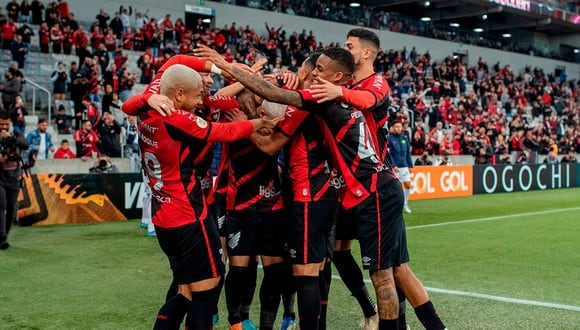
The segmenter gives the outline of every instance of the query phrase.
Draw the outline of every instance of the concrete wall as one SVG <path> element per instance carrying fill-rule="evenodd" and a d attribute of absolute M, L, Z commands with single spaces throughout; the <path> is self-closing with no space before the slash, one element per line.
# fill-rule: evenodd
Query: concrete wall
<path fill-rule="evenodd" d="M 547 72 L 553 72 L 557 66 L 565 66 L 569 79 L 580 79 L 580 64 L 553 60 L 525 55 L 501 51 L 475 46 L 437 40 L 386 31 L 376 30 L 380 37 L 383 48 L 388 49 L 401 49 L 405 46 L 409 49 L 414 46 L 422 53 L 428 50 L 434 59 L 440 60 L 456 51 L 467 52 L 469 65 L 474 65 L 480 56 L 489 63 L 494 64 L 499 61 L 503 64 L 509 64 L 515 72 L 523 71 L 526 64 L 543 68 Z M 265 33 L 264 21 L 266 21 L 272 26 L 283 26 L 288 34 L 294 31 L 313 30 L 318 40 L 326 44 L 337 41 L 342 43 L 348 30 L 354 26 L 344 24 L 259 10 L 208 1 L 203 6 L 216 9 L 216 27 L 222 27 L 236 21 L 238 25 L 249 25 L 254 28 L 260 33 Z M 173 18 L 184 16 L 184 9 L 186 3 L 195 5 L 196 1 L 188 2 L 183 0 L 167 1 L 143 0 L 138 2 L 134 1 L 134 7 L 142 11 L 146 8 L 150 8 L 150 16 L 160 18 L 167 13 L 171 14 Z M 108 0 L 95 1 L 83 0 L 77 0 L 71 3 L 71 9 L 81 21 L 92 21 L 100 8 L 105 8 L 112 16 L 119 7 L 119 2 Z M 548 42 L 545 34 L 541 39 L 541 48 Z M 573 41 L 580 36 L 572 36 Z"/>
<path fill-rule="evenodd" d="M 85 174 L 89 173 L 89 169 L 93 167 L 94 159 L 89 159 L 85 161 L 76 157 L 75 159 L 58 159 L 38 160 L 33 168 L 31 172 L 34 174 L 39 174 L 44 173 L 49 174 L 53 173 L 62 174 Z M 116 166 L 120 173 L 128 173 L 132 172 L 131 160 L 126 158 L 112 158 L 111 162 Z"/>

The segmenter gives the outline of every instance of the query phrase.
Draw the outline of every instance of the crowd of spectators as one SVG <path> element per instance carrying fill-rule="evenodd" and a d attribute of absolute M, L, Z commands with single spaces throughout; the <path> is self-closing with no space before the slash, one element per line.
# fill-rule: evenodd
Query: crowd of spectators
<path fill-rule="evenodd" d="M 421 54 L 414 48 L 380 50 L 374 69 L 384 74 L 392 89 L 390 109 L 391 121 L 397 119 L 403 121 L 411 141 L 414 155 L 439 157 L 444 164 L 450 155 L 473 155 L 476 163 L 507 162 L 534 162 L 537 154 L 580 152 L 580 90 L 577 81 L 568 81 L 565 71 L 558 76 L 530 66 L 522 73 L 513 72 L 509 66 L 500 63 L 488 64 L 481 57 L 475 66 L 468 67 L 461 56 L 433 59 L 428 52 Z M 123 126 L 125 150 L 128 154 L 138 153 L 135 118 L 126 119 L 119 109 L 122 102 L 131 95 L 131 88 L 137 77 L 127 71 L 126 49 L 142 52 L 137 62 L 141 72 L 139 81 L 144 84 L 149 83 L 156 70 L 176 53 L 189 53 L 198 42 L 210 45 L 220 51 L 228 60 L 251 64 L 263 57 L 269 59 L 265 72 L 296 71 L 305 57 L 315 49 L 339 44 L 324 45 L 317 41 L 313 31 L 293 31 L 290 35 L 281 27 L 265 25 L 267 34 L 261 35 L 251 26 L 226 25 L 222 28 L 210 28 L 200 20 L 192 27 L 186 28 L 181 18 L 174 20 L 168 14 L 159 20 L 132 8 L 121 8 L 112 16 L 102 9 L 86 34 L 81 24 L 74 24 L 74 17 L 70 12 L 67 20 L 58 9 L 49 13 L 44 17 L 60 20 L 52 26 L 74 31 L 72 45 L 80 61 L 71 63 L 68 72 L 64 63 L 57 63 L 52 77 L 55 97 L 73 100 L 75 108 L 74 116 L 70 116 L 60 106 L 56 117 L 59 133 L 73 132 L 73 122 L 76 127 L 75 138 L 79 155 L 89 157 L 101 154 L 113 157 L 122 155 L 118 144 Z M 340 5 L 331 3 L 332 10 L 312 5 L 320 2 L 304 2 L 298 7 L 294 1 L 281 1 L 282 6 L 296 14 L 314 15 L 325 19 L 324 13 L 331 15 Z M 41 51 L 55 51 L 54 38 L 49 38 L 43 50 L 41 37 Z M 373 15 L 356 16 L 348 12 L 342 16 L 352 18 L 367 18 L 372 26 Z M 64 1 L 48 5 L 57 9 Z M 56 51 L 73 51 L 66 46 Z M 49 28 L 44 22 L 39 29 Z"/>
<path fill-rule="evenodd" d="M 379 6 L 367 7 L 362 0 L 360 7 L 353 7 L 347 2 L 316 0 L 312 1 L 294 0 L 271 1 L 267 0 L 240 0 L 217 1 L 284 13 L 291 15 L 303 16 L 367 27 L 414 35 L 466 44 L 471 44 L 479 46 L 538 56 L 575 61 L 573 57 L 567 57 L 556 51 L 552 51 L 547 48 L 539 49 L 528 43 L 523 43 L 515 39 L 508 39 L 483 33 L 478 33 L 468 30 L 451 27 L 446 24 L 431 21 L 425 22 L 414 17 L 410 17 L 394 12 L 385 11 Z M 543 0 L 547 5 L 567 11 L 578 14 L 580 7 L 576 1 L 555 0 Z"/>

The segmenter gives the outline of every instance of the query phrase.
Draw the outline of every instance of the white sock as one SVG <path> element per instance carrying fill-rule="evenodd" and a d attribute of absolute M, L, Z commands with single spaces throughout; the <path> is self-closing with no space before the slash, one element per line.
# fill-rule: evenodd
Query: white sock
<path fill-rule="evenodd" d="M 149 222 L 148 225 L 148 232 L 152 232 L 155 231 L 155 227 L 153 223 L 151 222 Z"/>
<path fill-rule="evenodd" d="M 410 189 L 404 189 L 404 204 L 407 205 L 408 203 L 408 199 L 410 195 L 411 191 Z"/>

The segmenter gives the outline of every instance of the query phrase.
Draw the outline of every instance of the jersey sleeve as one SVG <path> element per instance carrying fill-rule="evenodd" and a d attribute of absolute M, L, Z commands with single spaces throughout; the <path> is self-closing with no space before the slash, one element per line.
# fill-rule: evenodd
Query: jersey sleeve
<path fill-rule="evenodd" d="M 136 95 L 131 96 L 127 101 L 122 104 L 121 109 L 125 114 L 129 115 L 134 116 L 138 115 L 139 111 L 148 110 L 149 107 L 148 102 L 149 97 L 153 94 L 147 92 L 146 94 Z"/>
<path fill-rule="evenodd" d="M 242 121 L 230 123 L 212 123 L 194 114 L 182 110 L 178 110 L 171 116 L 165 119 L 166 124 L 174 127 L 194 138 L 211 142 L 232 142 L 248 136 L 253 132 L 253 124 L 248 121 Z"/>
<path fill-rule="evenodd" d="M 341 100 L 360 110 L 369 109 L 385 98 L 390 93 L 390 88 L 386 80 L 381 76 L 377 74 L 375 78 L 366 82 L 362 88 L 355 90 L 349 89 L 342 87 L 343 97 L 342 95 Z M 369 92 L 372 96 L 370 98 Z"/>
<path fill-rule="evenodd" d="M 317 101 L 318 100 L 313 97 L 312 92 L 310 89 L 305 89 L 301 90 L 297 90 L 296 92 L 298 92 L 302 99 L 302 110 L 305 111 L 314 111 L 318 105 Z"/>
<path fill-rule="evenodd" d="M 208 107 L 218 109 L 223 111 L 227 111 L 235 109 L 239 109 L 239 104 L 235 97 L 220 95 L 213 95 L 205 98 L 204 102 Z"/>
<path fill-rule="evenodd" d="M 297 134 L 296 133 L 301 124 L 304 120 L 309 114 L 307 111 L 302 111 L 292 106 L 288 106 L 285 112 L 284 117 L 277 125 L 277 128 L 281 133 L 290 138 Z"/>

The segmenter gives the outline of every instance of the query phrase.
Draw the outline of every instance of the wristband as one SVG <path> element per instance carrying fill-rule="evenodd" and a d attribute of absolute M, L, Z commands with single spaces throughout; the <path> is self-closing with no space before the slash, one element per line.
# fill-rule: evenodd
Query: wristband
<path fill-rule="evenodd" d="M 221 75 L 222 74 L 222 70 L 219 68 L 214 64 L 212 64 L 211 67 L 210 72 L 213 73 Z"/>

